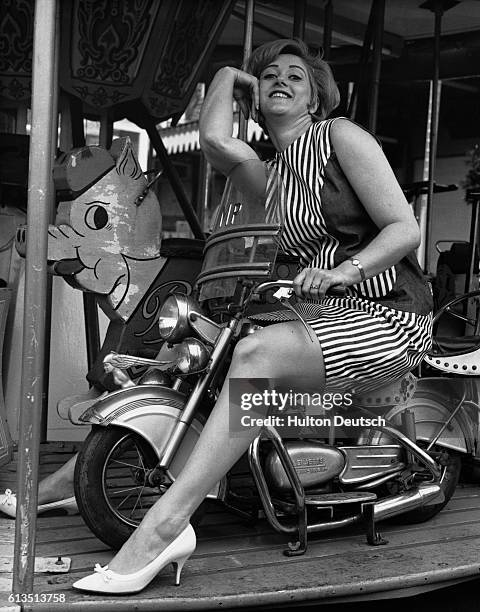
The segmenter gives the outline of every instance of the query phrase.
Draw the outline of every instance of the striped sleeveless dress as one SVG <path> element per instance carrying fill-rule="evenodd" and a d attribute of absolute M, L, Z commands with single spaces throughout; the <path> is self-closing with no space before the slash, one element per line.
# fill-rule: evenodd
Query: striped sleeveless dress
<path fill-rule="evenodd" d="M 413 252 L 397 264 L 374 277 L 347 288 L 345 297 L 326 297 L 322 300 L 305 300 L 296 306 L 318 337 L 324 358 L 327 388 L 348 390 L 360 393 L 380 387 L 400 378 L 418 364 L 431 346 L 432 324 L 432 302 L 431 293 Z M 378 229 L 357 197 L 340 166 L 330 140 L 330 127 L 337 118 L 314 123 L 272 161 L 282 178 L 286 192 L 286 217 L 281 246 L 282 250 L 299 258 L 300 268 L 313 267 L 332 269 L 343 261 L 355 255 L 378 234 Z"/>

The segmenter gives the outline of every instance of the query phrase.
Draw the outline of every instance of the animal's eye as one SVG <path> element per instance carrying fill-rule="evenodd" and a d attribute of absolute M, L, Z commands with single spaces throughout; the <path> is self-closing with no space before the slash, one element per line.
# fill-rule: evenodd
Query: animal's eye
<path fill-rule="evenodd" d="M 95 230 L 99 230 L 103 228 L 107 225 L 108 221 L 108 214 L 106 210 L 103 206 L 97 205 L 93 205 L 86 211 L 85 218 L 85 224 L 91 229 Z"/>

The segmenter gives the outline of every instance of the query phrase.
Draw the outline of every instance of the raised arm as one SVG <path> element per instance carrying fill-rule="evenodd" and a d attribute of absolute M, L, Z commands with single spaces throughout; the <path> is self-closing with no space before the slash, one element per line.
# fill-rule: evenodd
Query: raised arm
<path fill-rule="evenodd" d="M 207 160 L 219 171 L 228 175 L 236 164 L 251 159 L 258 159 L 257 154 L 250 146 L 237 138 L 233 137 L 233 99 L 237 100 L 242 110 L 247 116 L 250 111 L 253 118 L 257 118 L 258 106 L 258 80 L 253 76 L 236 68 L 224 67 L 217 72 L 209 88 L 201 109 L 199 128 L 200 132 L 200 146 Z"/>

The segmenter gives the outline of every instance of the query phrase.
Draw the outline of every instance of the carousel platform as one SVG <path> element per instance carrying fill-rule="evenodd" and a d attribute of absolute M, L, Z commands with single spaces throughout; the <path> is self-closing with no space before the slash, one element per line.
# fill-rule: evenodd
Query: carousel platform
<path fill-rule="evenodd" d="M 15 520 L 0 516 L 0 610 L 116 610 L 204 610 L 244 608 L 275 609 L 288 606 L 316 605 L 411 596 L 480 576 L 480 487 L 476 485 L 460 485 L 450 503 L 438 516 L 426 523 L 415 525 L 380 523 L 380 532 L 389 541 L 386 546 L 372 547 L 366 544 L 365 535 L 357 529 L 336 531 L 310 538 L 308 550 L 304 556 L 288 558 L 283 555 L 285 536 L 274 532 L 266 522 L 249 524 L 215 506 L 207 513 L 198 532 L 198 547 L 184 568 L 181 587 L 173 586 L 173 572 L 165 570 L 139 595 L 107 597 L 82 594 L 70 587 L 74 581 L 92 571 L 94 563 L 106 564 L 113 552 L 91 533 L 79 515 L 71 516 L 49 513 L 37 518 L 37 557 L 71 558 L 70 572 L 61 574 L 35 574 L 34 600 L 16 604 L 8 601 L 11 587 Z M 76 450 L 72 444 L 50 443 L 42 446 L 41 475 L 54 470 Z M 0 489 L 15 486 L 15 460 L 0 473 Z M 55 594 L 59 603 L 52 601 Z"/>

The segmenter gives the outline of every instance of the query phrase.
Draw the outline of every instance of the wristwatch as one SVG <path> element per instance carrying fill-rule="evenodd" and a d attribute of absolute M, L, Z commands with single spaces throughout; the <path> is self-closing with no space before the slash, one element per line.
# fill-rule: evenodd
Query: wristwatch
<path fill-rule="evenodd" d="M 360 274 L 362 282 L 366 280 L 366 276 L 363 267 L 361 263 L 357 258 L 352 257 L 348 259 L 354 267 L 355 266 L 358 270 Z"/>

